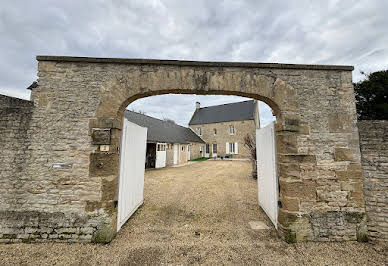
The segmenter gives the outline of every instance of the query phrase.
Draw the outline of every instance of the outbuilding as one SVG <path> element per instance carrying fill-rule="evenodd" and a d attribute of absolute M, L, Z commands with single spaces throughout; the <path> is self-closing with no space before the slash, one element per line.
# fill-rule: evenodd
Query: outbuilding
<path fill-rule="evenodd" d="M 160 168 L 168 166 L 183 164 L 190 160 L 195 159 L 190 153 L 191 148 L 194 144 L 195 146 L 206 143 L 190 129 L 176 124 L 170 121 L 161 120 L 147 115 L 132 111 L 126 110 L 124 116 L 131 122 L 148 129 L 147 136 L 146 163 L 146 168 Z M 199 155 L 195 157 L 201 157 L 200 153 Z"/>

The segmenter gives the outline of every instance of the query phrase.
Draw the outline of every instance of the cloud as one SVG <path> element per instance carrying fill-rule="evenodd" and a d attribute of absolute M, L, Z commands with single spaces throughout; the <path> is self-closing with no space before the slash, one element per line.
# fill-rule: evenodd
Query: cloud
<path fill-rule="evenodd" d="M 37 66 L 35 55 L 62 55 L 108 57 L 177 59 L 216 61 L 236 61 L 355 65 L 354 80 L 362 79 L 361 70 L 369 72 L 388 68 L 388 37 L 387 33 L 388 17 L 385 13 L 388 8 L 388 1 L 370 0 L 350 1 L 312 1 L 308 0 L 292 1 L 280 1 L 228 0 L 220 1 L 144 0 L 130 1 L 86 0 L 50 1 L 44 0 L 26 1 L 2 0 L 0 8 L 0 93 L 26 98 L 30 97 L 29 92 L 25 90 L 36 78 Z M 142 100 L 148 104 L 132 103 L 144 111 L 162 116 L 175 117 L 174 112 L 186 117 L 196 97 L 200 97 L 205 104 L 207 100 L 198 96 L 183 96 L 176 98 L 170 95 Z M 209 100 L 209 105 L 228 100 L 239 100 L 232 97 L 219 97 Z M 157 108 L 157 104 L 169 103 L 176 111 L 164 108 Z M 270 117 L 270 113 L 263 108 L 266 117 Z M 175 104 L 177 99 L 186 104 Z"/>

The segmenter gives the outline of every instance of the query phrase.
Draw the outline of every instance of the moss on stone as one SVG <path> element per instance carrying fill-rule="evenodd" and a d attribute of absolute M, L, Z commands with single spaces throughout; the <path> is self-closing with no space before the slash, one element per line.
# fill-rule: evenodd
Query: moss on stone
<path fill-rule="evenodd" d="M 296 233 L 291 231 L 292 230 L 286 230 L 288 231 L 284 232 L 284 238 L 287 243 L 296 243 L 297 241 Z"/>
<path fill-rule="evenodd" d="M 101 243 L 106 244 L 111 242 L 114 238 L 116 234 L 116 227 L 111 224 L 104 224 L 101 226 L 93 233 L 92 240 L 93 243 Z"/>
<path fill-rule="evenodd" d="M 17 237 L 17 235 L 15 234 L 3 234 L 3 237 L 1 238 L 6 239 L 16 239 Z"/>

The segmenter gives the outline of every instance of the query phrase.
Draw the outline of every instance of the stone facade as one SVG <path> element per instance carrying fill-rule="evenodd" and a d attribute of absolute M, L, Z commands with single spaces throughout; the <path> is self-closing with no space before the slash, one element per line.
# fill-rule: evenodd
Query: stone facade
<path fill-rule="evenodd" d="M 29 144 L 10 147 L 14 153 L 27 154 L 17 176 L 9 171 L 1 171 L 1 190 L 7 193 L 0 193 L 0 235 L 3 241 L 38 241 L 76 239 L 72 241 L 110 242 L 116 233 L 119 156 L 117 150 L 119 146 L 123 112 L 130 102 L 146 96 L 170 93 L 238 95 L 264 101 L 273 109 L 277 118 L 276 124 L 280 196 L 278 224 L 279 232 L 287 241 L 333 241 L 362 239 L 365 232 L 365 208 L 363 199 L 359 143 L 351 72 L 354 68 L 343 66 L 331 66 L 200 62 L 54 57 L 38 57 L 38 87 L 32 90 L 33 111 L 30 116 L 27 128 Z M 103 129 L 111 135 L 103 143 L 110 146 L 110 152 L 99 151 L 100 143 L 94 142 L 96 129 Z M 67 168 L 55 168 L 57 162 L 71 166 Z M 49 238 L 44 228 L 51 232 Z M 1 136 L 8 126 L 0 131 Z"/>
<path fill-rule="evenodd" d="M 198 125 L 193 125 L 189 127 L 195 132 L 198 132 L 198 128 L 201 128 L 202 134 L 200 137 L 208 144 L 210 144 L 210 158 L 213 154 L 213 144 L 217 144 L 217 155 L 222 156 L 227 155 L 226 150 L 226 143 L 237 143 L 237 153 L 232 154 L 233 158 L 249 158 L 249 153 L 248 149 L 244 145 L 244 137 L 248 134 L 254 137 L 255 135 L 255 124 L 254 120 L 247 120 L 243 121 L 232 121 L 228 122 L 214 123 Z M 234 135 L 229 134 L 229 125 L 233 125 L 235 129 Z M 216 136 L 214 133 L 214 129 L 216 129 Z"/>
<path fill-rule="evenodd" d="M 387 248 L 388 244 L 388 121 L 359 121 L 358 125 L 360 137 L 360 141 L 362 164 L 364 180 L 364 191 L 366 206 L 368 232 L 368 236 L 370 240 L 383 243 Z"/>
<path fill-rule="evenodd" d="M 201 149 L 203 152 L 205 145 L 206 144 L 198 143 L 191 143 L 190 146 L 190 160 L 192 160 L 204 157 L 202 151 L 201 153 Z"/>

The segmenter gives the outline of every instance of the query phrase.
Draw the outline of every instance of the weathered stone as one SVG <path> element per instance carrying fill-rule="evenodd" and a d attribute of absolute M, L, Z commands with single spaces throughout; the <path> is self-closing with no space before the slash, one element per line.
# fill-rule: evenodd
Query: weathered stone
<path fill-rule="evenodd" d="M 117 153 L 91 153 L 90 156 L 90 176 L 109 176 L 118 171 L 118 169 L 119 157 Z"/>
<path fill-rule="evenodd" d="M 111 142 L 111 129 L 109 128 L 103 128 L 105 129 L 97 128 L 93 128 L 92 131 L 92 140 L 93 144 L 97 145 L 100 144 L 104 144 L 109 145 Z"/>
<path fill-rule="evenodd" d="M 316 182 L 314 181 L 305 180 L 301 182 L 286 182 L 280 181 L 281 194 L 285 197 L 290 197 L 302 199 L 315 199 L 316 197 Z"/>
<path fill-rule="evenodd" d="M 335 161 L 353 161 L 354 159 L 354 153 L 351 149 L 345 148 L 335 148 L 334 155 Z"/>
<path fill-rule="evenodd" d="M 332 133 L 347 133 L 351 132 L 352 128 L 351 122 L 352 120 L 351 115 L 347 114 L 337 114 L 333 113 L 335 114 L 329 114 L 328 116 L 329 130 Z"/>
<path fill-rule="evenodd" d="M 358 126 L 360 137 L 360 143 L 362 164 L 364 180 L 364 189 L 366 210 L 367 216 L 368 238 L 374 242 L 380 242 L 387 247 L 388 241 L 388 155 L 388 121 L 359 121 Z M 363 203 L 362 193 L 355 191 L 351 193 L 350 200 L 356 202 Z M 357 236 L 361 239 L 366 239 L 365 232 Z M 350 166 L 353 170 L 354 166 Z"/>

